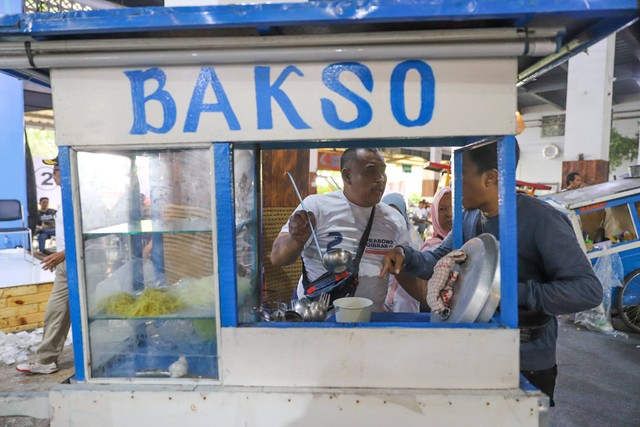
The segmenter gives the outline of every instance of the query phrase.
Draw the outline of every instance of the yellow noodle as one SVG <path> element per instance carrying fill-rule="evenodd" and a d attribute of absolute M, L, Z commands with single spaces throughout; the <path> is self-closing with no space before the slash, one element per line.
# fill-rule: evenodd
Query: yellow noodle
<path fill-rule="evenodd" d="M 121 292 L 109 296 L 103 299 L 98 305 L 98 310 L 103 311 L 110 315 L 122 316 L 126 316 L 132 305 L 135 301 L 134 297 L 130 294 L 125 292 Z"/>
<path fill-rule="evenodd" d="M 127 313 L 129 317 L 141 317 L 154 316 L 174 313 L 184 307 L 181 301 L 162 290 L 154 289 L 145 289 L 143 292 L 128 309 Z"/>

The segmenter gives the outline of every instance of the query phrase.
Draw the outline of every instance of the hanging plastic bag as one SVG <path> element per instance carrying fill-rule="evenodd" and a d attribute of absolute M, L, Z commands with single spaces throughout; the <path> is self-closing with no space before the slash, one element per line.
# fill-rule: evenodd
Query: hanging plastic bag
<path fill-rule="evenodd" d="M 624 332 L 616 331 L 611 324 L 611 302 L 612 288 L 621 286 L 624 279 L 624 271 L 621 259 L 619 253 L 608 253 L 598 258 L 594 268 L 595 273 L 603 287 L 603 302 L 598 306 L 592 309 L 581 312 L 575 314 L 574 323 L 583 325 L 588 329 L 605 333 L 611 335 L 616 336 L 629 337 Z"/>

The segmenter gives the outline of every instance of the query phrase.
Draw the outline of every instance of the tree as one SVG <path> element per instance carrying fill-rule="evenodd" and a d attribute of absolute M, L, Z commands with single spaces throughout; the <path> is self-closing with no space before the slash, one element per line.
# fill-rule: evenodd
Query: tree
<path fill-rule="evenodd" d="M 638 157 L 639 142 L 638 141 L 639 135 L 637 132 L 634 137 L 627 137 L 623 136 L 612 127 L 610 140 L 609 155 L 610 168 L 613 170 L 620 166 L 625 161 L 635 162 Z"/>
<path fill-rule="evenodd" d="M 48 130 L 32 128 L 26 128 L 25 132 L 31 153 L 33 157 L 36 157 L 48 159 L 56 157 L 58 152 L 58 149 L 55 142 L 55 135 L 53 130 Z"/>

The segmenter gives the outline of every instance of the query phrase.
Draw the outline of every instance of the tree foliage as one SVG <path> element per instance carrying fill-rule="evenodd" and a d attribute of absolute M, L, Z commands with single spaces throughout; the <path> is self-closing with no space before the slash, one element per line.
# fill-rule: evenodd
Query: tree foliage
<path fill-rule="evenodd" d="M 416 193 L 412 193 L 408 198 L 408 201 L 409 205 L 416 205 L 416 207 L 422 198 L 421 195 Z"/>
<path fill-rule="evenodd" d="M 634 162 L 638 157 L 639 139 L 639 135 L 637 132 L 634 137 L 627 137 L 623 136 L 612 127 L 610 140 L 609 155 L 610 168 L 613 170 L 620 166 L 624 161 Z"/>
<path fill-rule="evenodd" d="M 53 130 L 32 128 L 26 128 L 26 135 L 30 150 L 33 157 L 46 158 L 45 159 L 57 157 L 58 149 L 55 142 L 55 135 Z"/>

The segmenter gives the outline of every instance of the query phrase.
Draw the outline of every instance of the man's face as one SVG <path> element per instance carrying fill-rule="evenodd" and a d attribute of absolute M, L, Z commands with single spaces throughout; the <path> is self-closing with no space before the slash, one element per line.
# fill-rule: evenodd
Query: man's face
<path fill-rule="evenodd" d="M 570 182 L 569 188 L 572 189 L 580 188 L 582 184 L 582 179 L 580 175 L 575 175 L 574 178 L 574 180 Z"/>
<path fill-rule="evenodd" d="M 349 200 L 359 206 L 366 207 L 373 206 L 380 202 L 382 196 L 387 183 L 386 170 L 386 165 L 381 153 L 364 150 L 358 150 L 356 159 L 347 167 L 343 169 L 342 174 L 345 184 Z"/>
<path fill-rule="evenodd" d="M 40 202 L 40 206 L 43 211 L 47 209 L 49 204 L 49 200 L 47 199 L 42 199 Z"/>
<path fill-rule="evenodd" d="M 463 191 L 462 202 L 464 208 L 468 210 L 478 209 L 486 204 L 489 194 L 486 183 L 486 172 L 479 174 L 477 165 L 468 157 L 467 153 L 463 153 L 463 172 L 462 187 Z"/>

